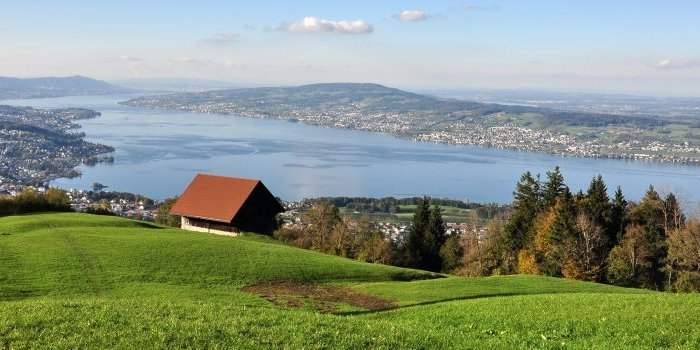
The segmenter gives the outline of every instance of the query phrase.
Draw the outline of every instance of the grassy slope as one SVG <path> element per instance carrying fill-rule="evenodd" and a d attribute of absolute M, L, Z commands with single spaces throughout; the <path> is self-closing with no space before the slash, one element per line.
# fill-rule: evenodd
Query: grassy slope
<path fill-rule="evenodd" d="M 450 278 L 411 282 L 392 281 L 418 272 L 385 266 L 364 264 L 266 242 L 258 238 L 229 238 L 162 228 L 123 219 L 72 214 L 50 214 L 0 218 L 0 347 L 103 348 L 141 348 L 204 347 L 223 348 L 298 347 L 403 348 L 619 348 L 700 347 L 700 297 L 696 295 L 672 295 L 548 278 L 520 276 L 473 279 Z M 269 279 L 287 279 L 348 284 L 362 291 L 392 299 L 401 306 L 396 310 L 377 312 L 351 312 L 344 315 L 319 314 L 309 310 L 285 310 L 238 290 L 246 284 Z"/>

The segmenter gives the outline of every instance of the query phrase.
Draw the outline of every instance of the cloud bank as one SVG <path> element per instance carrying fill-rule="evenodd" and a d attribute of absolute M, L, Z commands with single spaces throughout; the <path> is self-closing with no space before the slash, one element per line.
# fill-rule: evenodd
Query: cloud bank
<path fill-rule="evenodd" d="M 328 33 L 351 34 L 368 34 L 373 32 L 373 26 L 363 20 L 347 20 L 333 21 L 310 16 L 305 18 L 301 21 L 288 24 L 283 24 L 278 28 L 281 30 L 297 33 Z"/>

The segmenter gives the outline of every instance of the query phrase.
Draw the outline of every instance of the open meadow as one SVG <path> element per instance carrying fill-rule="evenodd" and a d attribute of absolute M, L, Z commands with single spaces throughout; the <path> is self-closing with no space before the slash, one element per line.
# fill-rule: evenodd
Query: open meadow
<path fill-rule="evenodd" d="M 382 265 L 368 264 L 286 246 L 266 237 L 247 235 L 235 238 L 189 232 L 119 218 L 69 213 L 19 216 L 0 218 L 0 349 L 51 348 L 58 349 L 95 348 L 363 348 L 558 349 L 646 349 L 659 348 L 700 349 L 700 295 L 664 293 L 544 277 L 518 275 L 481 278 L 460 278 Z"/>

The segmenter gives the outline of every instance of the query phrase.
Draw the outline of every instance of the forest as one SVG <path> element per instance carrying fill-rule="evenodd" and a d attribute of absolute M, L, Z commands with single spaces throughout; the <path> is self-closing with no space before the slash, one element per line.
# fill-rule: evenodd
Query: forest
<path fill-rule="evenodd" d="M 663 195 L 650 186 L 640 202 L 628 201 L 619 186 L 611 197 L 601 175 L 593 178 L 586 191 L 572 193 L 558 167 L 546 173 L 544 180 L 528 172 L 523 174 L 516 186 L 512 205 L 507 215 L 492 220 L 485 230 L 467 230 L 448 235 L 440 206 L 427 197 L 419 199 L 409 229 L 397 238 L 388 237 L 367 219 L 354 219 L 342 216 L 335 204 L 327 201 L 316 202 L 303 218 L 301 225 L 280 228 L 275 234 L 276 238 L 300 247 L 370 262 L 389 264 L 467 276 L 522 274 L 542 275 L 658 290 L 685 291 L 700 291 L 700 219 L 687 217 L 673 192 Z"/>

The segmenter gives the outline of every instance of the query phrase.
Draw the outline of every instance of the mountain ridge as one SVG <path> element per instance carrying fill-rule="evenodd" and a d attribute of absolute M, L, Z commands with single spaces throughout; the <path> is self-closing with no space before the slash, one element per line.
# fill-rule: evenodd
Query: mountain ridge
<path fill-rule="evenodd" d="M 57 97 L 83 95 L 95 95 L 110 94 L 134 92 L 135 90 L 125 88 L 111 84 L 107 82 L 79 75 L 74 76 L 56 77 L 44 77 L 28 78 L 6 77 L 0 76 L 0 99 L 42 98 L 49 97 Z"/>

